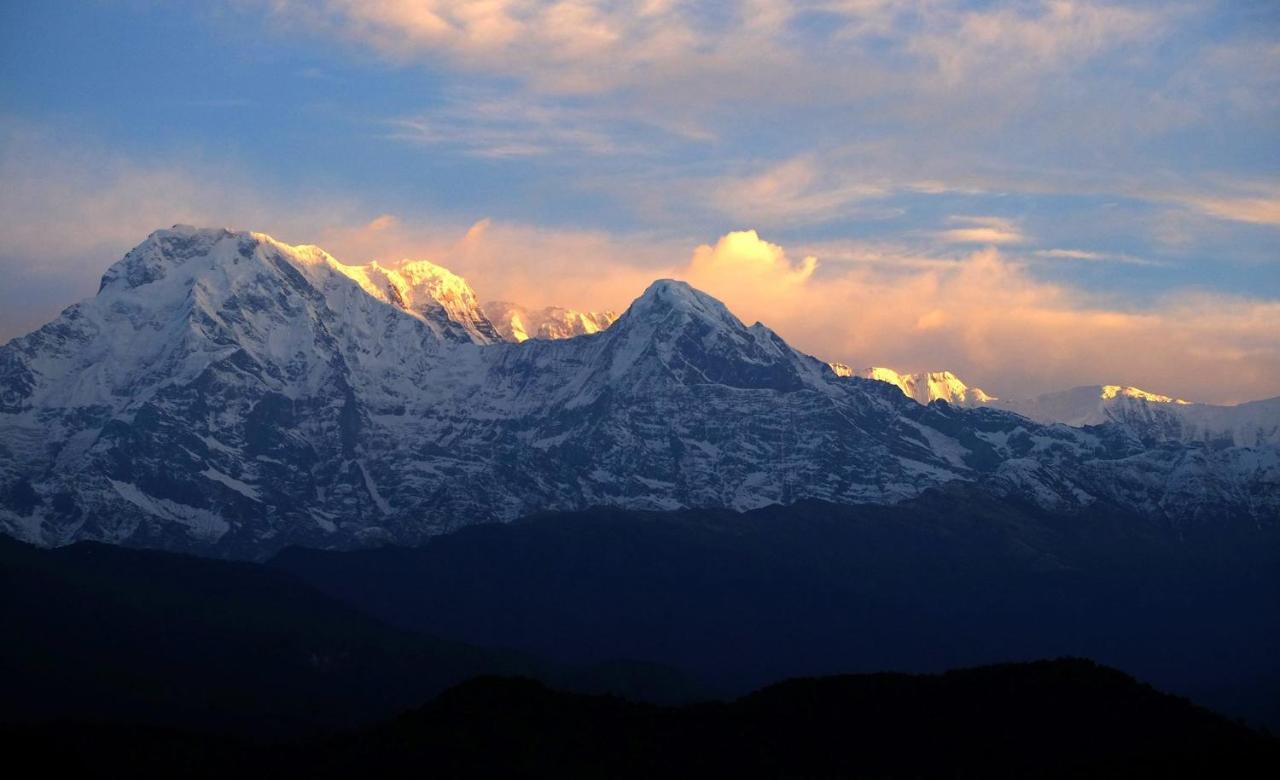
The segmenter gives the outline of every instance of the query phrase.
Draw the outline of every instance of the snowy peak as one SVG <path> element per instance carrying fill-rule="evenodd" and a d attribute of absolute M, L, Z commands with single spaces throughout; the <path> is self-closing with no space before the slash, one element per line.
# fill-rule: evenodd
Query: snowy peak
<path fill-rule="evenodd" d="M 558 340 L 605 331 L 618 317 L 613 311 L 593 312 L 583 312 L 554 306 L 531 310 L 512 302 L 494 301 L 482 305 L 481 310 L 504 340 L 518 343 L 531 339 Z"/>
<path fill-rule="evenodd" d="M 746 327 L 719 300 L 694 288 L 686 282 L 670 279 L 660 279 L 653 282 L 631 305 L 620 319 L 634 320 L 639 319 L 663 319 L 673 315 L 710 322 L 732 329 L 742 329 Z"/>
<path fill-rule="evenodd" d="M 218 242 L 235 238 L 252 241 L 249 234 L 237 234 L 225 229 L 201 229 L 186 225 L 176 225 L 169 229 L 156 231 L 107 270 L 100 282 L 99 293 L 111 288 L 116 290 L 133 289 L 163 279 L 175 268 L 194 258 L 209 256 Z"/>
<path fill-rule="evenodd" d="M 376 261 L 364 266 L 349 266 L 333 260 L 332 268 L 358 283 L 364 291 L 373 297 L 406 311 L 426 322 L 439 335 L 448 340 L 486 344 L 501 341 L 501 336 L 481 310 L 476 295 L 465 279 L 427 260 L 406 260 L 397 266 L 389 266 Z"/>
<path fill-rule="evenodd" d="M 717 299 L 681 281 L 664 279 L 653 282 L 606 332 L 607 343 L 613 357 L 610 374 L 615 381 L 625 376 L 640 387 L 657 377 L 674 377 L 681 385 L 718 384 L 730 387 L 787 390 L 824 385 L 822 363 L 789 347 L 776 333 L 759 323 L 748 328 Z"/>
<path fill-rule="evenodd" d="M 994 406 L 1021 414 L 1039 422 L 1056 422 L 1078 427 L 1112 423 L 1121 425 L 1145 442 L 1152 443 L 1167 441 L 1199 442 L 1214 445 L 1257 446 L 1280 443 L 1280 397 L 1233 406 L 1221 406 L 1192 402 L 1123 385 L 1087 385 L 1023 400 L 997 401 Z"/>
<path fill-rule="evenodd" d="M 969 386 L 950 371 L 906 373 L 883 367 L 872 367 L 856 369 L 841 363 L 830 363 L 830 367 L 837 376 L 846 377 L 854 376 L 888 383 L 897 387 L 905 395 L 922 404 L 927 404 L 936 400 L 943 400 L 952 404 L 968 406 L 989 404 L 997 399 L 978 388 Z"/>
<path fill-rule="evenodd" d="M 1098 386 L 1099 396 L 1102 400 L 1108 400 L 1119 397 L 1140 399 L 1150 403 L 1170 403 L 1180 405 L 1188 405 L 1192 402 L 1146 391 L 1132 386 L 1108 385 Z"/>
<path fill-rule="evenodd" d="M 889 381 L 900 390 L 835 377 L 827 365 L 794 349 L 760 322 L 747 327 L 717 300 L 679 281 L 656 281 L 607 329 L 593 337 L 489 344 L 488 321 L 466 281 L 428 262 L 348 266 L 313 246 L 288 246 L 262 234 L 178 227 L 153 234 L 106 273 L 100 294 L 70 308 L 51 324 L 0 346 L 0 531 L 47 545 L 89 539 L 259 557 L 289 544 L 342 547 L 421 540 L 467 523 L 507 520 L 539 511 L 607 505 L 651 509 L 703 506 L 743 509 L 809 498 L 846 503 L 895 502 L 953 480 L 973 480 L 1046 506 L 1079 507 L 1099 497 L 1155 516 L 1275 518 L 1280 504 L 1280 450 L 1248 448 L 1280 440 L 1280 399 L 1232 408 L 1230 420 L 1199 404 L 1158 403 L 1097 385 L 1080 394 L 1089 409 L 1105 406 L 1114 425 L 1088 431 L 1040 423 L 999 410 L 917 405 L 910 398 L 973 404 L 991 399 L 947 372 L 916 374 L 835 366 L 837 372 Z"/>
<path fill-rule="evenodd" d="M 170 229 L 156 231 L 104 274 L 99 292 L 128 290 L 158 282 L 192 262 L 198 262 L 200 269 L 188 269 L 186 276 L 194 279 L 212 274 L 229 278 L 244 275 L 231 267 L 256 257 L 277 256 L 296 268 L 317 289 L 329 296 L 344 296 L 349 292 L 332 277 L 336 274 L 356 284 L 368 296 L 402 310 L 427 325 L 436 336 L 446 341 L 487 344 L 503 340 L 481 311 L 475 293 L 463 278 L 427 260 L 405 260 L 398 264 L 371 263 L 366 265 L 346 265 L 314 246 L 290 246 L 266 234 L 177 225 Z M 330 303 L 340 307 L 344 304 L 331 299 Z"/>
<path fill-rule="evenodd" d="M 1171 397 L 1121 385 L 1088 385 L 1040 395 L 1032 398 L 1002 401 L 997 405 L 1043 422 L 1059 422 L 1074 426 L 1096 425 L 1125 418 L 1131 420 L 1140 415 L 1149 417 L 1148 406 L 1155 410 L 1170 411 L 1195 405 Z"/>

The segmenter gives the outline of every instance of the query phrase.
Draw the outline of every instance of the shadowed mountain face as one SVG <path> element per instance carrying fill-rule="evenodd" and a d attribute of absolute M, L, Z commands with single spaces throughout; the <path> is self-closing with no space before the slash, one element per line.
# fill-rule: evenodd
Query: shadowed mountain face
<path fill-rule="evenodd" d="M 634 704 L 616 698 L 559 693 L 527 680 L 482 678 L 450 690 L 428 705 L 378 728 L 319 741 L 267 747 L 176 732 L 122 728 L 14 729 L 1 733 L 11 759 L 36 758 L 44 768 L 74 771 L 126 766 L 136 773 L 180 772 L 184 776 L 254 776 L 284 773 L 314 777 L 388 776 L 829 777 L 1011 776 L 1064 777 L 1202 776 L 1271 777 L 1280 765 L 1280 748 L 1276 741 L 1140 684 L 1126 675 L 1082 661 L 1067 660 L 964 670 L 933 677 L 875 675 L 793 680 L 729 703 L 667 708 Z"/>
<path fill-rule="evenodd" d="M 0 675 L 5 681 L 0 703 L 0 724 L 66 719 L 193 728 L 238 734 L 281 735 L 364 725 L 418 705 L 449 686 L 479 674 L 522 674 L 584 691 L 606 691 L 659 700 L 686 700 L 695 690 L 674 671 L 644 665 L 616 663 L 576 668 L 516 652 L 484 649 L 396 628 L 323 594 L 283 572 L 253 565 L 87 543 L 46 551 L 0 537 L 0 617 L 8 639 L 0 645 Z"/>
<path fill-rule="evenodd" d="M 420 549 L 390 549 L 336 553 L 286 549 L 272 564 L 393 624 L 479 643 L 511 646 L 578 663 L 625 657 L 676 666 L 727 691 L 743 691 L 787 676 L 887 670 L 934 671 L 970 664 L 1071 655 L 1095 658 L 1203 703 L 1261 722 L 1280 724 L 1280 687 L 1274 659 L 1280 654 L 1280 541 L 1275 528 L 1243 523 L 1179 529 L 1119 510 L 1059 514 L 994 498 L 979 489 L 958 486 L 891 507 L 847 507 L 812 502 L 746 513 L 691 511 L 662 514 L 599 510 L 468 529 L 435 539 Z"/>
<path fill-rule="evenodd" d="M 1071 776 L 1161 772 L 1269 776 L 1278 761 L 1275 741 L 1086 661 L 1004 666 L 926 677 L 885 674 L 789 681 L 729 703 L 665 706 L 557 692 L 526 680 L 487 678 L 446 689 L 477 674 L 534 675 L 557 686 L 667 703 L 734 696 L 783 677 L 889 668 L 919 672 L 1004 659 L 1090 653 L 1231 714 L 1276 724 L 1274 662 L 1280 647 L 1275 606 L 1280 548 L 1270 530 L 1247 523 L 1176 529 L 1128 515 L 1063 516 L 959 486 L 892 507 L 802 503 L 739 515 L 728 511 L 660 513 L 602 510 L 462 529 L 422 547 L 345 552 L 286 550 L 270 566 L 84 543 L 47 551 L 0 538 L 0 619 L 11 638 L 0 645 L 0 740 L 14 765 L 36 757 L 45 771 L 160 773 L 182 776 L 492 774 L 842 776 L 912 777 L 942 773 Z"/>
<path fill-rule="evenodd" d="M 36 544 L 57 545 L 85 539 L 259 560 L 290 544 L 336 549 L 419 542 L 461 526 L 602 505 L 638 509 L 725 508 L 743 510 L 806 499 L 891 505 L 950 482 L 974 482 L 992 495 L 1063 511 L 1113 504 L 1151 520 L 1186 525 L 1242 520 L 1266 524 L 1280 517 L 1280 447 L 1214 447 L 1174 442 L 1152 443 L 1122 425 L 1075 429 L 992 410 L 916 404 L 885 383 L 838 377 L 822 362 L 796 351 L 761 323 L 747 327 L 716 300 L 678 281 L 656 281 L 604 332 L 563 340 L 500 344 L 465 281 L 425 262 L 391 269 L 346 266 L 315 247 L 290 247 L 261 234 L 179 227 L 155 233 L 105 274 L 99 295 L 67 309 L 55 322 L 0 347 L 0 530 Z"/>

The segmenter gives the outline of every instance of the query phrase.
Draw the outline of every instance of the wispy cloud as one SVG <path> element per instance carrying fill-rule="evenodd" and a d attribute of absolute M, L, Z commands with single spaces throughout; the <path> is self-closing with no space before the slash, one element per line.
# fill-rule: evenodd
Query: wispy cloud
<path fill-rule="evenodd" d="M 1280 225 L 1280 195 L 1271 197 L 1191 197 L 1186 203 L 1211 216 L 1225 220 L 1275 226 Z"/>
<path fill-rule="evenodd" d="M 742 222 L 766 225 L 819 223 L 842 217 L 878 218 L 895 215 L 898 211 L 881 206 L 869 207 L 868 203 L 885 197 L 890 192 L 882 183 L 823 167 L 814 156 L 806 155 L 787 160 L 755 173 L 717 177 L 704 184 L 709 190 L 709 203 L 720 212 Z"/>
<path fill-rule="evenodd" d="M 1073 249 L 1047 249 L 1045 250 L 1036 250 L 1033 254 L 1037 257 L 1056 260 L 1080 261 L 1094 263 L 1117 263 L 1141 266 L 1157 266 L 1162 264 L 1155 261 L 1122 253 L 1104 252 Z"/>
<path fill-rule="evenodd" d="M 949 243 L 976 244 L 1010 244 L 1022 242 L 1026 239 L 1014 221 L 1005 218 L 990 216 L 964 216 L 956 215 L 948 218 L 948 222 L 961 226 L 940 231 L 937 235 L 943 241 Z"/>
<path fill-rule="evenodd" d="M 475 156 L 494 158 L 540 156 L 554 153 L 599 155 L 619 153 L 621 148 L 601 117 L 594 114 L 561 106 L 509 97 L 501 98 L 472 96 L 450 101 L 434 110 L 411 117 L 392 120 L 389 138 L 412 143 L 450 148 Z"/>

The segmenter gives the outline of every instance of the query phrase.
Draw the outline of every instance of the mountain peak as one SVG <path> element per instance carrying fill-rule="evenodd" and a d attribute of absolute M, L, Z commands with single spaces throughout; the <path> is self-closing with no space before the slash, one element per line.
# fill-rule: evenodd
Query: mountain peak
<path fill-rule="evenodd" d="M 518 343 L 531 339 L 556 340 L 595 333 L 605 330 L 617 319 L 616 313 L 609 311 L 579 311 L 553 306 L 532 310 L 515 303 L 503 301 L 492 301 L 482 304 L 481 310 L 505 340 Z"/>
<path fill-rule="evenodd" d="M 325 255 L 328 268 L 354 281 L 367 295 L 404 311 L 427 324 L 437 334 L 451 341 L 469 341 L 484 344 L 500 341 L 501 337 L 492 324 L 480 310 L 478 299 L 470 284 L 462 277 L 428 260 L 404 260 L 397 264 L 374 261 L 365 265 L 348 265 Z"/>
<path fill-rule="evenodd" d="M 184 264 L 187 260 L 212 254 L 217 245 L 227 239 L 235 238 L 253 240 L 249 233 L 235 233 L 227 229 L 199 228 L 179 223 L 171 228 L 154 231 L 140 244 L 132 249 L 121 259 L 108 268 L 100 282 L 99 293 L 109 289 L 131 289 L 163 279 L 174 269 Z"/>
<path fill-rule="evenodd" d="M 951 404 L 970 405 L 983 405 L 998 400 L 979 388 L 969 386 L 951 371 L 942 371 L 907 373 L 884 367 L 874 366 L 861 369 L 855 369 L 842 363 L 830 363 L 830 367 L 837 376 L 848 377 L 854 376 L 888 383 L 897 387 L 907 396 L 925 405 L 935 400 L 944 400 Z"/>
<path fill-rule="evenodd" d="M 625 376 L 643 386 L 634 369 L 677 378 L 682 385 L 717 384 L 740 388 L 792 390 L 804 387 L 821 387 L 825 382 L 819 361 L 796 351 L 764 325 L 748 327 L 719 300 L 685 282 L 671 279 L 659 279 L 650 284 L 607 332 L 608 343 L 615 354 L 610 374 L 615 380 Z"/>
<path fill-rule="evenodd" d="M 638 316 L 662 315 L 672 312 L 682 312 L 699 318 L 717 321 L 736 329 L 745 329 L 744 325 L 721 301 L 683 281 L 663 278 L 653 281 L 622 317 L 633 319 Z"/>
<path fill-rule="evenodd" d="M 1190 405 L 1190 401 L 1159 394 L 1149 392 L 1133 386 L 1109 385 L 1104 385 L 1099 387 L 1099 397 L 1103 400 L 1109 400 L 1119 397 L 1140 399 L 1152 403 L 1184 405 Z"/>
<path fill-rule="evenodd" d="M 54 323 L 0 346 L 0 531 L 51 545 L 83 538 L 256 556 L 290 544 L 330 547 L 418 541 L 465 523 L 506 520 L 541 510 L 607 505 L 651 509 L 691 506 L 750 508 L 808 498 L 847 503 L 894 502 L 955 480 L 988 480 L 998 496 L 1020 495 L 1044 507 L 1085 505 L 1096 498 L 1178 521 L 1240 511 L 1248 518 L 1276 517 L 1280 451 L 1246 449 L 1276 441 L 1275 406 L 1251 406 L 1227 421 L 1216 408 L 1148 403 L 1121 395 L 1101 402 L 1099 384 L 1085 407 L 1117 412 L 1106 419 L 1129 427 L 1119 434 L 1042 425 L 998 410 L 923 409 L 886 387 L 835 379 L 824 363 L 793 348 L 762 324 L 747 327 L 718 300 L 682 282 L 663 278 L 651 284 L 616 324 L 595 338 L 490 347 L 476 332 L 488 323 L 465 281 L 430 262 L 347 266 L 315 247 L 285 245 L 264 234 L 181 226 L 152 234 L 106 275 L 104 294 L 68 308 Z M 918 374 L 915 387 L 953 395 L 962 383 L 947 371 Z M 1165 441 L 1215 443 L 1209 448 L 1143 450 Z"/>

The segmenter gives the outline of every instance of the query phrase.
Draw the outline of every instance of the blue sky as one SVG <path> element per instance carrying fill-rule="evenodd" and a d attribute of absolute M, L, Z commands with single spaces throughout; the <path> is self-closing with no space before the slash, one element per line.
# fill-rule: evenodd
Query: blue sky
<path fill-rule="evenodd" d="M 155 228 L 181 221 L 262 230 L 294 243 L 319 243 L 349 263 L 423 255 L 465 274 L 483 298 L 621 309 L 654 275 L 682 275 L 724 299 L 747 321 L 761 319 L 804 349 L 834 360 L 911 369 L 948 368 L 998 394 L 1016 395 L 1093 382 L 1129 383 L 1206 400 L 1233 401 L 1280 394 L 1280 5 L 1273 2 L 963 2 L 948 0 L 712 3 L 650 2 L 151 2 L 6 3 L 0 13 L 0 335 L 4 339 L 34 327 L 93 290 L 102 269 Z"/>

